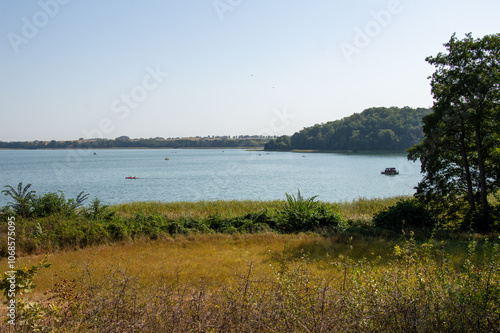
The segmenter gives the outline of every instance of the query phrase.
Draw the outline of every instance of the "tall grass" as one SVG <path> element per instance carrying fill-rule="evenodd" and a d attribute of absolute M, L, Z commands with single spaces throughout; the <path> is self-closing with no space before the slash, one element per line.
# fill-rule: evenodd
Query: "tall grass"
<path fill-rule="evenodd" d="M 333 204 L 314 201 L 315 198 L 290 201 L 294 196 L 289 196 L 289 201 L 210 201 L 165 203 L 155 202 L 139 202 L 108 206 L 102 205 L 98 199 L 93 200 L 89 207 L 80 210 L 78 214 L 55 213 L 34 218 L 17 217 L 17 252 L 21 255 L 41 253 L 60 250 L 73 249 L 125 241 L 132 241 L 143 238 L 154 239 L 193 233 L 250 233 L 270 231 L 278 232 L 319 231 L 337 232 L 348 227 L 344 219 L 352 221 L 362 214 L 368 216 L 371 212 L 389 205 L 392 199 L 388 202 L 379 200 L 370 207 L 370 200 L 362 200 L 352 203 Z M 0 225 L 0 237 L 6 237 L 7 224 L 5 220 Z M 6 255 L 6 243 L 1 243 L 0 248 L 0 255 Z M 301 208 L 301 202 L 310 202 L 306 209 Z M 370 221 L 363 221 L 364 225 L 368 225 Z M 344 214 L 336 213 L 344 210 Z"/>
<path fill-rule="evenodd" d="M 373 215 L 389 207 L 394 205 L 401 200 L 411 198 L 406 196 L 395 196 L 397 197 L 371 199 L 361 198 L 348 202 L 342 202 L 333 204 L 338 210 L 341 215 L 353 224 L 359 225 L 370 224 L 372 220 Z"/>
<path fill-rule="evenodd" d="M 171 218 L 177 218 L 181 216 L 187 216 L 203 218 L 217 214 L 224 217 L 232 217 L 265 209 L 277 209 L 287 201 L 283 200 L 263 201 L 254 201 L 248 200 L 244 201 L 232 200 L 226 201 L 208 201 L 186 202 L 138 202 L 121 204 L 113 206 L 118 216 L 128 217 L 133 216 L 138 212 L 154 215 L 165 215 Z M 337 210 L 345 219 L 352 221 L 360 220 L 363 221 L 371 221 L 372 216 L 376 213 L 386 208 L 395 204 L 402 199 L 409 198 L 405 196 L 395 196 L 397 197 L 369 199 L 362 198 L 349 202 L 329 203 L 325 201 L 325 204 Z"/>
<path fill-rule="evenodd" d="M 139 202 L 120 204 L 112 206 L 118 216 L 127 217 L 131 217 L 139 213 L 151 215 L 163 215 L 174 220 L 180 217 L 206 218 L 212 215 L 218 215 L 222 217 L 229 218 L 265 209 L 273 209 L 278 207 L 282 201 L 253 201 L 249 200 L 245 201 L 229 200 L 225 201 L 221 200 L 215 201 L 179 202 Z"/>
<path fill-rule="evenodd" d="M 418 243 L 411 238 L 399 244 L 386 244 L 384 253 L 368 253 L 354 241 L 350 243 L 305 234 L 293 235 L 261 234 L 257 235 L 190 235 L 178 239 L 87 249 L 74 253 L 63 253 L 49 257 L 53 267 L 40 271 L 38 278 L 50 281 L 51 270 L 73 271 L 74 275 L 54 279 L 49 287 L 37 280 L 38 288 L 52 291 L 46 296 L 39 296 L 35 307 L 20 309 L 19 331 L 33 331 L 34 327 L 47 331 L 90 332 L 150 332 L 157 331 L 180 332 L 333 332 L 497 332 L 500 325 L 500 253 L 498 241 L 467 242 L 463 257 L 456 263 L 443 244 L 431 241 Z M 315 244 L 328 248 L 328 255 L 304 251 L 315 248 Z M 66 263 L 67 255 L 73 255 L 71 264 Z M 37 263 L 39 257 L 27 260 Z"/>

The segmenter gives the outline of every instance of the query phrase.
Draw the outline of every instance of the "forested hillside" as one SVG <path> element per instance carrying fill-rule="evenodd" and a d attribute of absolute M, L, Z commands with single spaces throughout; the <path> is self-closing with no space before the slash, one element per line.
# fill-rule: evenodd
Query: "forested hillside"
<path fill-rule="evenodd" d="M 431 109 L 419 108 L 415 109 L 408 107 L 399 108 L 395 107 L 380 107 L 368 109 L 359 114 L 355 114 L 349 117 L 305 128 L 289 137 L 283 136 L 272 140 L 265 145 L 265 150 L 291 150 L 296 149 L 319 150 L 347 150 L 351 151 L 368 150 L 405 150 L 420 142 L 423 136 L 422 127 L 422 118 L 431 112 Z"/>

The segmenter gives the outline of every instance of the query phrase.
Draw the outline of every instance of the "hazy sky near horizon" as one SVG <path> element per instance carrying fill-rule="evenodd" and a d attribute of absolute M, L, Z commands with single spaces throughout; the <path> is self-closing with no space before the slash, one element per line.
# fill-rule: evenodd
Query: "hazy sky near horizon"
<path fill-rule="evenodd" d="M 346 1 L 318 0 L 147 0 L 141 1 L 51 0 L 29 1 L 2 0 L 0 4 L 0 141 L 51 140 L 67 140 L 96 137 L 114 138 L 124 135 L 134 138 L 256 134 L 275 135 L 291 134 L 304 127 L 341 118 L 374 106 L 431 107 L 432 101 L 428 77 L 435 69 L 424 61 L 426 57 L 445 51 L 443 45 L 455 31 L 460 39 L 470 32 L 476 37 L 500 32 L 500 0 L 466 0 L 350 0 Z"/>

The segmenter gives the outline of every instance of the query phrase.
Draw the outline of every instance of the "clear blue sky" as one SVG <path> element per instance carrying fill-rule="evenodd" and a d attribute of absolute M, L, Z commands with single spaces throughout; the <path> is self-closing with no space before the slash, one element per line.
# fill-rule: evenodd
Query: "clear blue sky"
<path fill-rule="evenodd" d="M 476 37 L 500 32 L 500 0 L 433 0 L 351 0 L 347 1 L 315 0 L 148 0 L 141 1 L 51 0 L 30 1 L 1 0 L 0 5 L 0 141 L 35 140 L 68 140 L 100 136 L 110 138 L 126 135 L 135 138 L 254 134 L 289 134 L 308 126 L 341 118 L 373 106 L 428 107 L 432 104 L 428 77 L 434 70 L 424 58 L 444 50 L 443 45 L 455 31 L 460 39 L 469 31 Z"/>

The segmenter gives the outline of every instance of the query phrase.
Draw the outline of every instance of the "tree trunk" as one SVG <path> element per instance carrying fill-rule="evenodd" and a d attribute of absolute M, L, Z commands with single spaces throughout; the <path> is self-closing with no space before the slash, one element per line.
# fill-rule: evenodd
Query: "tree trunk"
<path fill-rule="evenodd" d="M 487 231 L 489 228 L 489 206 L 487 198 L 486 173 L 484 163 L 484 155 L 483 151 L 481 129 L 479 123 L 476 127 L 475 140 L 476 138 L 476 146 L 478 157 L 479 178 L 480 184 L 481 212 L 477 227 L 478 231 Z"/>
<path fill-rule="evenodd" d="M 472 181 L 469 164 L 465 143 L 465 135 L 464 122 L 462 119 L 461 126 L 460 143 L 461 153 L 464 165 L 465 173 L 466 177 L 467 191 L 470 212 L 475 214 L 476 210 Z"/>

